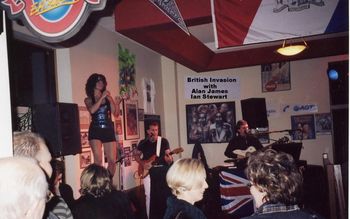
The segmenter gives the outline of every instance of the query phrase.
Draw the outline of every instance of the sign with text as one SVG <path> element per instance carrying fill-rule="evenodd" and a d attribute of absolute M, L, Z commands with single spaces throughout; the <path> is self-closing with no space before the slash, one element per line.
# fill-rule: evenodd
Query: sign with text
<path fill-rule="evenodd" d="M 106 4 L 106 0 L 38 0 L 34 1 L 26 0 L 0 0 L 0 5 L 6 12 L 8 17 L 13 20 L 21 20 L 28 29 L 36 36 L 42 40 L 51 43 L 55 43 L 65 41 L 73 36 L 82 28 L 91 12 L 103 10 Z"/>
<path fill-rule="evenodd" d="M 212 100 L 227 100 L 236 99 L 240 97 L 240 82 L 238 77 L 212 76 L 208 77 L 196 76 L 186 76 L 185 79 L 185 99 Z"/>

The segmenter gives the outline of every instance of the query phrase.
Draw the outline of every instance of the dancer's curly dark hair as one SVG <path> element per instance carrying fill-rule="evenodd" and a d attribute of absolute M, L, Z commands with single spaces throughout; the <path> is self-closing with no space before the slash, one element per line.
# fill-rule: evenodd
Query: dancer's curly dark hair
<path fill-rule="evenodd" d="M 93 73 L 88 79 L 85 86 L 85 91 L 87 96 L 91 98 L 93 102 L 95 102 L 94 97 L 94 89 L 98 81 L 102 81 L 104 83 L 105 87 L 107 86 L 107 82 L 105 76 L 101 74 L 95 73 Z"/>

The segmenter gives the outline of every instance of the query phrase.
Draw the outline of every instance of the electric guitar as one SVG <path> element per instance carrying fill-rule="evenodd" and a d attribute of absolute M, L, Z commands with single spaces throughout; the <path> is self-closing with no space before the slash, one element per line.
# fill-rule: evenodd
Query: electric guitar
<path fill-rule="evenodd" d="M 253 146 L 249 146 L 247 149 L 243 150 L 238 149 L 234 150 L 233 149 L 233 153 L 242 157 L 245 158 L 250 156 L 250 154 L 256 151 L 256 148 Z M 264 150 L 272 148 L 273 145 L 287 143 L 289 140 L 289 138 L 285 136 L 270 144 L 263 147 L 265 148 L 261 149 Z"/>
<path fill-rule="evenodd" d="M 153 167 L 155 162 L 159 157 L 158 157 L 155 155 L 153 155 L 153 156 L 146 160 L 142 161 L 142 164 L 139 163 L 137 173 L 140 178 L 144 178 L 149 174 L 149 170 Z M 181 147 L 177 147 L 179 148 L 176 148 L 169 153 L 169 155 L 177 154 L 182 152 L 185 150 Z"/>

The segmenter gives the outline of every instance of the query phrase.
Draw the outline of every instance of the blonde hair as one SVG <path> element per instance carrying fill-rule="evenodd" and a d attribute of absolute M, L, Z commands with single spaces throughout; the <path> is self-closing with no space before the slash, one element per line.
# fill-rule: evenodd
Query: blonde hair
<path fill-rule="evenodd" d="M 39 202 L 45 203 L 48 187 L 46 176 L 34 159 L 22 157 L 13 157 L 7 158 L 0 159 L 0 171 L 1 175 L 0 186 L 0 210 L 1 214 L 0 218 L 12 219 L 25 218 L 26 213 L 31 209 L 34 209 Z M 36 219 L 40 218 L 32 218 Z"/>
<path fill-rule="evenodd" d="M 40 149 L 41 149 L 42 145 L 46 145 L 43 139 L 38 134 L 28 131 L 25 131 L 21 132 L 14 132 L 13 140 L 14 154 L 16 156 L 21 156 L 35 158 Z"/>
<path fill-rule="evenodd" d="M 80 179 L 81 188 L 80 191 L 81 194 L 84 195 L 90 194 L 96 198 L 101 197 L 111 192 L 112 188 L 113 188 L 111 180 L 109 174 L 108 170 L 105 168 L 96 164 L 91 164 L 85 168 L 82 173 Z"/>
<path fill-rule="evenodd" d="M 187 191 L 196 188 L 202 187 L 203 182 L 206 177 L 206 172 L 203 163 L 197 159 L 185 158 L 178 160 L 172 165 L 168 171 L 166 176 L 166 180 L 168 185 L 171 189 L 173 194 L 176 196 L 180 195 L 183 191 Z"/>

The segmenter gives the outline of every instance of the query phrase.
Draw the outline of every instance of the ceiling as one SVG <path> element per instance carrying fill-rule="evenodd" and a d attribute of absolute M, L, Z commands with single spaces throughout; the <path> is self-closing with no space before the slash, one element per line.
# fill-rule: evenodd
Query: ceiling
<path fill-rule="evenodd" d="M 113 23 L 112 17 L 100 19 L 100 25 L 111 29 L 193 70 L 197 72 L 203 72 L 216 70 L 249 66 L 282 61 L 288 61 L 344 54 L 348 54 L 348 32 L 333 34 L 313 36 L 304 38 L 308 45 L 308 49 L 298 55 L 291 57 L 285 57 L 278 54 L 274 51 L 282 44 L 282 41 L 267 42 L 249 45 L 232 47 L 218 50 L 214 46 L 214 37 L 211 13 L 210 0 L 176 0 L 180 12 L 188 28 L 190 35 L 184 32 L 156 7 L 148 0 L 126 0 L 117 2 L 114 13 L 115 22 Z"/>

